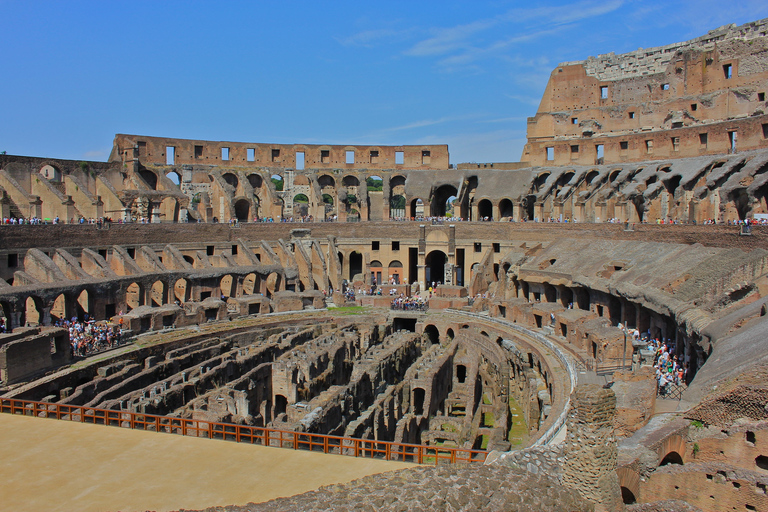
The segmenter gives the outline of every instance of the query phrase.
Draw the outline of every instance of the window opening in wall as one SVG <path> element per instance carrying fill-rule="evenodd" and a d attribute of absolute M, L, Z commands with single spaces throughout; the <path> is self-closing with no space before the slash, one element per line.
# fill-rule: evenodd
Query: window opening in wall
<path fill-rule="evenodd" d="M 127 248 L 127 252 L 130 258 L 135 259 L 135 248 Z"/>
<path fill-rule="evenodd" d="M 482 243 L 479 242 L 475 242 L 474 245 L 474 252 L 478 253 L 482 251 Z"/>
<path fill-rule="evenodd" d="M 201 159 L 203 154 L 203 146 L 201 145 L 195 145 L 194 148 L 194 158 L 197 159 Z"/>
<path fill-rule="evenodd" d="M 214 246 L 210 245 L 206 247 L 206 254 L 209 256 L 213 256 L 214 254 Z"/>
<path fill-rule="evenodd" d="M 493 248 L 493 252 L 496 253 L 500 253 L 500 243 L 494 243 L 492 244 Z"/>
<path fill-rule="evenodd" d="M 679 152 L 679 141 L 680 143 L 679 137 L 672 137 L 671 139 L 672 143 L 673 151 L 677 152 L 678 150 Z"/>
<path fill-rule="evenodd" d="M 572 145 L 570 146 L 572 155 L 575 154 L 577 155 L 579 152 L 579 145 Z"/>
<path fill-rule="evenodd" d="M 251 162 L 255 161 L 255 148 L 247 148 L 246 155 L 247 161 Z"/>
<path fill-rule="evenodd" d="M 628 148 L 628 141 L 620 141 L 620 150 L 627 150 Z"/>
<path fill-rule="evenodd" d="M 330 161 L 330 150 L 321 150 L 321 153 L 320 157 L 321 163 L 329 163 Z"/>
<path fill-rule="evenodd" d="M 394 251 L 399 251 L 400 249 L 400 242 L 398 241 L 393 241 L 391 244 L 391 250 Z"/>
<path fill-rule="evenodd" d="M 550 161 L 554 160 L 554 147 L 546 147 L 546 158 L 549 162 Z"/>
<path fill-rule="evenodd" d="M 167 147 L 166 148 L 166 164 L 169 165 L 174 165 L 175 163 L 175 147 L 169 146 Z"/>
<path fill-rule="evenodd" d="M 355 152 L 352 150 L 348 150 L 345 152 L 346 158 L 346 160 L 345 160 L 347 164 L 354 164 L 355 162 Z"/>
<path fill-rule="evenodd" d="M 667 91 L 665 90 L 669 90 L 669 83 L 664 83 L 661 85 L 661 89 Z"/>
<path fill-rule="evenodd" d="M 305 167 L 305 156 L 304 152 L 296 152 L 296 169 L 299 170 L 303 170 Z"/>
<path fill-rule="evenodd" d="M 226 147 L 222 147 L 221 150 L 221 157 L 222 161 L 228 161 L 230 158 L 230 148 Z"/>
<path fill-rule="evenodd" d="M 724 64 L 723 67 L 724 76 L 727 80 L 732 78 L 732 64 Z"/>
<path fill-rule="evenodd" d="M 426 165 L 431 163 L 431 152 L 428 150 L 423 150 L 422 153 L 422 164 Z"/>
<path fill-rule="evenodd" d="M 99 249 L 98 252 L 99 255 L 106 260 L 108 255 L 108 253 L 106 249 Z"/>
<path fill-rule="evenodd" d="M 395 154 L 395 164 L 400 165 L 404 164 L 404 152 L 402 151 L 396 151 Z"/>
<path fill-rule="evenodd" d="M 603 144 L 599 144 L 597 145 L 596 146 L 596 164 L 601 165 L 599 164 L 603 164 L 604 160 L 604 146 Z"/>
<path fill-rule="evenodd" d="M 763 137 L 764 139 L 768 139 L 768 123 L 764 123 L 763 125 L 762 123 L 762 131 Z"/>
<path fill-rule="evenodd" d="M 695 103 L 693 104 L 691 104 L 690 107 L 691 111 L 697 111 L 697 109 L 698 105 Z"/>
<path fill-rule="evenodd" d="M 272 149 L 271 152 L 271 158 L 272 162 L 278 162 L 280 159 L 280 149 Z"/>
<path fill-rule="evenodd" d="M 374 164 L 378 163 L 379 157 L 379 151 L 377 150 L 371 150 L 370 153 L 370 163 Z"/>
<path fill-rule="evenodd" d="M 705 147 L 706 147 L 708 142 L 708 134 L 706 133 L 701 133 L 699 134 L 700 144 Z"/>
<path fill-rule="evenodd" d="M 372 241 L 371 244 L 371 250 L 376 251 L 378 251 L 380 248 L 380 242 L 378 241 Z"/>
<path fill-rule="evenodd" d="M 231 251 L 232 255 L 237 255 L 238 253 L 238 245 L 232 245 L 231 247 Z"/>
<path fill-rule="evenodd" d="M 146 151 L 146 141 L 138 141 L 137 143 L 139 155 L 140 157 L 145 156 L 146 156 L 147 152 Z"/>
<path fill-rule="evenodd" d="M 756 436 L 754 432 L 752 431 L 746 431 L 746 441 L 749 443 L 754 444 L 756 441 Z"/>
<path fill-rule="evenodd" d="M 607 99 L 608 97 L 608 86 L 600 86 L 600 98 L 603 99 Z"/>
<path fill-rule="evenodd" d="M 759 92 L 757 95 L 758 101 L 765 101 L 765 93 L 763 92 Z"/>
<path fill-rule="evenodd" d="M 729 131 L 728 133 L 729 145 L 729 152 L 731 153 L 735 153 L 736 151 L 737 133 L 736 131 Z"/>
<path fill-rule="evenodd" d="M 18 266 L 18 254 L 8 254 L 7 257 L 7 266 L 10 268 L 14 268 Z"/>
<path fill-rule="evenodd" d="M 571 124 L 576 125 L 578 124 L 578 119 L 577 117 L 573 117 L 572 119 L 571 117 Z"/>
<path fill-rule="evenodd" d="M 645 143 L 646 149 L 646 153 L 650 154 L 653 153 L 653 141 L 651 140 L 646 140 Z"/>
<path fill-rule="evenodd" d="M 635 119 L 635 112 L 631 111 L 627 113 L 629 114 L 628 115 L 629 119 Z"/>

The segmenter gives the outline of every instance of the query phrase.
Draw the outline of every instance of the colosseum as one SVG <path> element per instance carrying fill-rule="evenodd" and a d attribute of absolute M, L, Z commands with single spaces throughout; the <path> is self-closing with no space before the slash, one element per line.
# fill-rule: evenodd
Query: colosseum
<path fill-rule="evenodd" d="M 728 25 L 683 43 L 562 63 L 553 69 L 536 114 L 528 120 L 528 138 L 520 162 L 451 164 L 447 145 L 361 146 L 219 142 L 117 134 L 107 163 L 0 154 L 0 412 L 407 463 L 410 467 L 231 510 L 381 509 L 498 510 L 768 510 L 768 244 L 768 18 L 741 26 Z"/>

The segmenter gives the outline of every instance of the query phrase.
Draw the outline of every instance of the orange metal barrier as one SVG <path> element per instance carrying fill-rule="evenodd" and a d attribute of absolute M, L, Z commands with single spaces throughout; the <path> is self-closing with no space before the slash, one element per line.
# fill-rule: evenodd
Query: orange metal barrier
<path fill-rule="evenodd" d="M 437 464 L 441 461 L 452 463 L 484 463 L 488 451 L 468 449 L 410 444 L 272 429 L 271 428 L 221 423 L 140 413 L 34 401 L 0 398 L 0 413 L 6 413 L 119 427 L 230 441 L 276 447 L 314 451 L 318 452 L 423 464 Z"/>

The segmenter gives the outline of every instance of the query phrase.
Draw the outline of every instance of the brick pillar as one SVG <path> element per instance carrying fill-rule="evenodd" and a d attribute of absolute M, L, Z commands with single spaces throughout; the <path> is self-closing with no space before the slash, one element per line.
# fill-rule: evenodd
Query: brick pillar
<path fill-rule="evenodd" d="M 616 406 L 616 398 L 613 391 L 594 384 L 579 385 L 572 394 L 569 415 L 567 421 L 567 433 L 564 445 L 563 485 L 575 490 L 583 497 L 595 503 L 597 511 L 618 511 L 624 509 L 616 468 L 617 456 L 617 447 L 613 424 Z"/>

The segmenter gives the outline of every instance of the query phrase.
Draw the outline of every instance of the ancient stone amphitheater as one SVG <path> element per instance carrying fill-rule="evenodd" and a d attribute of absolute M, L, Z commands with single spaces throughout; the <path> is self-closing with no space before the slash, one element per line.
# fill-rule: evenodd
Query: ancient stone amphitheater
<path fill-rule="evenodd" d="M 374 508 L 469 510 L 768 510 L 768 228 L 760 223 L 768 217 L 768 19 L 746 25 L 721 27 L 693 41 L 563 64 L 554 69 L 536 116 L 528 120 L 528 141 L 521 162 L 450 165 L 447 146 L 343 146 L 256 144 L 117 135 L 109 162 L 82 162 L 0 154 L 0 315 L 8 332 L 0 335 L 1 411 L 280 446 L 429 464 L 250 507 L 255 510 Z M 632 332 L 665 342 L 687 373 L 658 397 L 653 351 Z M 92 319 L 110 331 L 110 343 L 87 343 L 63 321 Z"/>

